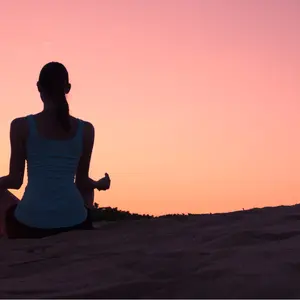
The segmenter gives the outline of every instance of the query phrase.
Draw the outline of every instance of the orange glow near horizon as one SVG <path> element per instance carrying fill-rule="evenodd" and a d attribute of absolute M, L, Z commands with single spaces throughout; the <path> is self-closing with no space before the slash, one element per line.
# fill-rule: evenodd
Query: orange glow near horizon
<path fill-rule="evenodd" d="M 1 141 L 0 170 L 2 175 L 7 175 L 10 151 L 9 142 L 9 125 L 12 119 L 40 111 L 42 106 L 35 86 L 40 68 L 49 61 L 61 61 L 68 68 L 72 85 L 69 101 L 72 114 L 93 123 L 96 130 L 96 138 L 91 167 L 91 176 L 96 179 L 108 172 L 112 179 L 111 191 L 96 193 L 96 201 L 102 206 L 110 206 L 135 212 L 152 214 L 221 212 L 257 207 L 296 204 L 300 198 L 300 141 L 298 134 L 300 127 L 300 94 L 299 89 L 300 71 L 300 2 L 296 0 L 108 0 L 11 0 L 2 3 L 0 14 L 1 41 L 0 54 L 1 65 L 0 78 L 1 84 L 0 137 Z M 15 193 L 21 197 L 24 189 Z"/>

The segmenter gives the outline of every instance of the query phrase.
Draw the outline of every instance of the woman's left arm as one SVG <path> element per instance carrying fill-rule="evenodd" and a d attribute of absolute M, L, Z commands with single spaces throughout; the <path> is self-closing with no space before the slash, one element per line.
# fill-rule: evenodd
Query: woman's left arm
<path fill-rule="evenodd" d="M 0 190 L 13 189 L 18 189 L 22 186 L 23 182 L 25 165 L 26 155 L 26 148 L 25 144 L 26 140 L 26 132 L 27 126 L 25 118 L 17 118 L 11 122 L 10 131 L 10 135 L 11 155 L 10 160 L 9 175 L 0 178 Z"/>

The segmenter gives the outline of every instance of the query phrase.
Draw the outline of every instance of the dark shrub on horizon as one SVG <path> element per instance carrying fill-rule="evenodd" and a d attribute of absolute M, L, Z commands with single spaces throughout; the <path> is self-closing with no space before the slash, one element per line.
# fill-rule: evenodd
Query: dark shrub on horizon
<path fill-rule="evenodd" d="M 142 215 L 134 213 L 130 213 L 129 211 L 124 211 L 120 210 L 117 208 L 106 207 L 100 208 L 97 203 L 95 203 L 94 208 L 91 212 L 91 217 L 93 222 L 108 221 L 132 220 L 149 219 L 155 218 L 151 215 L 146 215 L 144 214 Z"/>
<path fill-rule="evenodd" d="M 124 211 L 117 209 L 119 208 L 105 207 L 99 207 L 98 203 L 94 203 L 94 208 L 91 212 L 91 215 L 93 222 L 108 221 L 130 220 L 150 219 L 163 218 L 169 218 L 181 220 L 186 219 L 190 216 L 196 216 L 193 214 L 170 214 L 154 217 L 153 215 L 143 214 L 132 213 L 128 211 Z"/>

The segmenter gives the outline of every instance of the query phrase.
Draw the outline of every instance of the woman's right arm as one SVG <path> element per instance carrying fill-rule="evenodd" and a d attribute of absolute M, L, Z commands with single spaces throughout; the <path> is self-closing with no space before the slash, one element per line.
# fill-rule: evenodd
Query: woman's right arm
<path fill-rule="evenodd" d="M 94 198 L 94 189 L 102 190 L 106 190 L 110 188 L 110 180 L 109 176 L 106 172 L 104 177 L 97 181 L 95 181 L 89 177 L 90 162 L 93 149 L 95 132 L 93 125 L 91 123 L 85 122 L 83 138 L 83 148 L 82 155 L 80 159 L 76 175 L 75 183 L 83 198 L 86 205 L 90 208 L 93 206 Z"/>
<path fill-rule="evenodd" d="M 89 176 L 89 171 L 92 152 L 93 151 L 94 141 L 95 132 L 94 127 L 91 123 L 87 122 L 86 121 L 84 125 L 83 136 L 83 145 L 82 156 L 81 156 L 77 170 L 75 183 L 79 190 L 82 192 L 93 189 L 97 188 L 97 181 L 92 180 Z"/>

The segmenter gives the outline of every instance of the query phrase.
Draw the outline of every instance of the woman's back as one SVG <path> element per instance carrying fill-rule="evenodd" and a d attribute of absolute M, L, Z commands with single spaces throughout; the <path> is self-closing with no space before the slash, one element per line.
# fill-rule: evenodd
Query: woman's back
<path fill-rule="evenodd" d="M 39 237 L 71 229 L 91 229 L 92 225 L 86 206 L 91 209 L 94 199 L 94 189 L 105 190 L 110 189 L 110 178 L 106 172 L 104 177 L 96 182 L 89 177 L 90 162 L 93 149 L 95 133 L 94 127 L 91 123 L 82 121 L 70 116 L 67 95 L 71 89 L 68 72 L 64 65 L 58 62 L 50 62 L 41 69 L 37 86 L 43 105 L 43 109 L 41 113 L 23 118 L 14 119 L 11 123 L 10 132 L 11 155 L 10 160 L 9 175 L 0 178 L 0 200 L 6 204 L 0 207 L 0 230 L 5 216 L 6 234 L 11 237 Z M 28 183 L 22 199 L 16 204 L 15 197 L 7 189 L 19 189 L 23 183 L 25 164 L 27 159 Z"/>
<path fill-rule="evenodd" d="M 84 121 L 70 117 L 71 123 L 71 127 L 69 131 L 60 130 L 59 125 L 54 117 L 45 112 L 37 115 L 31 115 L 26 118 L 28 130 L 27 131 L 26 148 L 28 175 L 28 183 L 23 197 L 15 212 L 17 219 L 28 226 L 40 228 L 50 228 L 69 227 L 83 222 L 86 218 L 87 214 L 82 197 L 74 182 L 74 180 L 82 152 L 83 145 L 84 125 Z"/>

